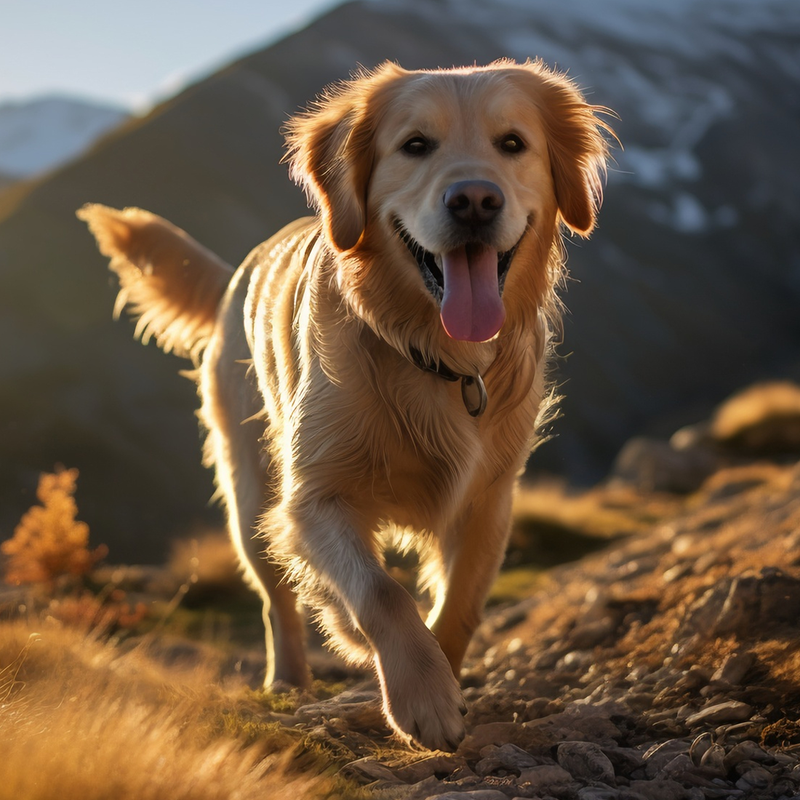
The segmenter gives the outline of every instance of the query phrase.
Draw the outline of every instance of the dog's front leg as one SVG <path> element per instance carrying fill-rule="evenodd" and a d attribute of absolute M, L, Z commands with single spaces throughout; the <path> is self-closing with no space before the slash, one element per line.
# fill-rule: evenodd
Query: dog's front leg
<path fill-rule="evenodd" d="M 314 602 L 315 589 L 321 588 L 337 597 L 357 628 L 370 644 L 383 698 L 384 710 L 388 721 L 397 732 L 431 749 L 454 750 L 464 735 L 464 702 L 447 660 L 433 635 L 422 622 L 414 599 L 387 574 L 373 550 L 371 531 L 360 531 L 347 504 L 334 500 L 311 502 L 304 500 L 283 507 L 284 522 L 271 538 L 275 555 L 285 564 L 303 596 Z"/>
<path fill-rule="evenodd" d="M 517 471 L 510 470 L 493 482 L 482 494 L 475 497 L 448 529 L 440 541 L 443 572 L 442 581 L 436 594 L 436 601 L 428 622 L 451 666 L 455 677 L 459 675 L 463 659 L 472 636 L 481 619 L 484 604 L 504 557 L 510 529 L 511 504 Z"/>

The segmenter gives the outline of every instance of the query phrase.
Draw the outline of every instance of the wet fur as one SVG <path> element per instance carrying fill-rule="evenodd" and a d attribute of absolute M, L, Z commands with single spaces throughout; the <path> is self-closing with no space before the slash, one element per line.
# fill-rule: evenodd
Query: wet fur
<path fill-rule="evenodd" d="M 144 211 L 88 206 L 81 211 L 122 282 L 121 299 L 140 317 L 138 332 L 199 361 L 201 416 L 208 433 L 206 449 L 228 509 L 231 532 L 250 581 L 264 599 L 268 660 L 267 682 L 309 683 L 296 595 L 315 611 L 334 645 L 349 658 L 375 664 L 388 720 L 399 733 L 432 748 L 454 748 L 464 735 L 463 704 L 457 682 L 462 660 L 506 548 L 513 490 L 543 418 L 552 410 L 545 384 L 546 356 L 560 318 L 555 290 L 562 276 L 561 227 L 586 236 L 594 226 L 606 156 L 605 125 L 570 82 L 537 63 L 500 62 L 488 67 L 410 73 L 390 63 L 334 87 L 287 125 L 290 171 L 319 210 L 319 217 L 297 221 L 254 250 L 236 273 L 168 223 Z M 441 187 L 461 178 L 489 178 L 501 186 L 509 202 L 493 236 L 499 252 L 519 241 L 502 296 L 507 318 L 497 338 L 481 343 L 454 341 L 445 334 L 434 302 L 396 228 L 397 220 L 432 252 L 442 252 L 454 235 L 441 208 Z M 426 626 L 413 600 L 385 571 L 381 552 L 390 536 L 420 551 L 423 580 L 435 603 Z M 458 386 L 412 364 L 411 349 L 462 374 L 482 374 L 490 400 L 484 416 L 470 417 Z M 436 138 L 437 148 L 429 159 L 408 159 L 396 138 L 411 123 Z M 529 146 L 519 159 L 498 151 L 493 136 L 500 123 L 524 130 Z"/>

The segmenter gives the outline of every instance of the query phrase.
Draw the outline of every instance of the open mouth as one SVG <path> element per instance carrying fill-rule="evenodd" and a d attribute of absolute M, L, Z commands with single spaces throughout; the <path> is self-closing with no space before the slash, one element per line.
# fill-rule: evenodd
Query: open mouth
<path fill-rule="evenodd" d="M 486 243 L 478 241 L 464 242 L 441 254 L 435 254 L 428 251 L 408 233 L 398 220 L 396 224 L 397 232 L 418 265 L 424 284 L 439 306 L 441 322 L 446 332 L 452 339 L 474 342 L 488 341 L 498 334 L 505 320 L 505 311 L 502 294 L 510 264 L 525 232 L 510 250 L 499 252 Z"/>
<path fill-rule="evenodd" d="M 418 265 L 425 286 L 437 302 L 441 303 L 444 294 L 445 282 L 441 257 L 427 250 L 412 237 L 398 220 L 396 226 L 397 232 Z M 522 238 L 508 251 L 497 253 L 497 277 L 499 293 L 502 295 L 507 274 L 512 260 Z M 465 244 L 466 248 L 482 246 L 477 244 Z"/>

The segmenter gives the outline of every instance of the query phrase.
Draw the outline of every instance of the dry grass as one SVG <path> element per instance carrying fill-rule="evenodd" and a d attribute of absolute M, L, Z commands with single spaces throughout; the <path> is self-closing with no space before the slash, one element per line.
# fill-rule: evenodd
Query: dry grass
<path fill-rule="evenodd" d="M 106 548 L 88 549 L 89 528 L 78 520 L 74 495 L 77 470 L 63 470 L 41 478 L 37 504 L 23 517 L 12 538 L 3 543 L 6 583 L 25 586 L 0 607 L 0 800 L 60 800 L 66 799 L 195 800 L 274 798 L 358 797 L 358 790 L 327 774 L 336 771 L 336 762 L 298 730 L 283 727 L 278 717 L 249 691 L 241 678 L 226 688 L 222 673 L 223 654 L 210 648 L 170 642 L 156 632 L 139 638 L 146 605 L 128 600 L 124 592 L 112 584 L 97 590 L 89 573 Z M 189 570 L 185 586 L 200 584 L 218 588 L 237 580 L 235 563 L 216 540 L 204 540 L 176 558 Z"/>
<path fill-rule="evenodd" d="M 681 505 L 681 499 L 673 495 L 644 494 L 628 486 L 602 486 L 582 491 L 570 488 L 562 481 L 552 480 L 521 486 L 514 499 L 513 512 L 516 526 L 538 525 L 555 527 L 606 540 L 640 532 L 654 523 L 675 513 Z"/>
<path fill-rule="evenodd" d="M 712 434 L 719 440 L 728 440 L 734 438 L 755 425 L 764 423 L 772 419 L 791 420 L 800 418 L 800 386 L 788 381 L 775 381 L 752 385 L 733 395 L 720 406 L 715 413 L 711 423 Z"/>
<path fill-rule="evenodd" d="M 264 798 L 356 797 L 350 788 L 322 774 L 331 763 L 305 746 L 302 733 L 283 727 L 240 689 L 222 689 L 212 661 L 167 667 L 150 657 L 144 647 L 123 651 L 65 628 L 49 627 L 34 635 L 22 621 L 0 623 L 0 762 L 2 766 L 0 800 L 60 800 L 64 798 L 132 800 L 200 800 Z"/>

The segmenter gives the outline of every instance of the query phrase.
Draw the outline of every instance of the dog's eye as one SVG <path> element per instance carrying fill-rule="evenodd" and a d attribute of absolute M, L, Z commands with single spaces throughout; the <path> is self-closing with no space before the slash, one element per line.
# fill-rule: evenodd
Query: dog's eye
<path fill-rule="evenodd" d="M 526 148 L 522 139 L 515 133 L 503 135 L 497 142 L 499 149 L 506 153 L 513 154 L 517 154 L 523 152 Z"/>
<path fill-rule="evenodd" d="M 417 136 L 410 139 L 404 143 L 401 149 L 406 153 L 413 156 L 420 156 L 428 154 L 433 148 L 432 143 L 423 137 Z"/>

